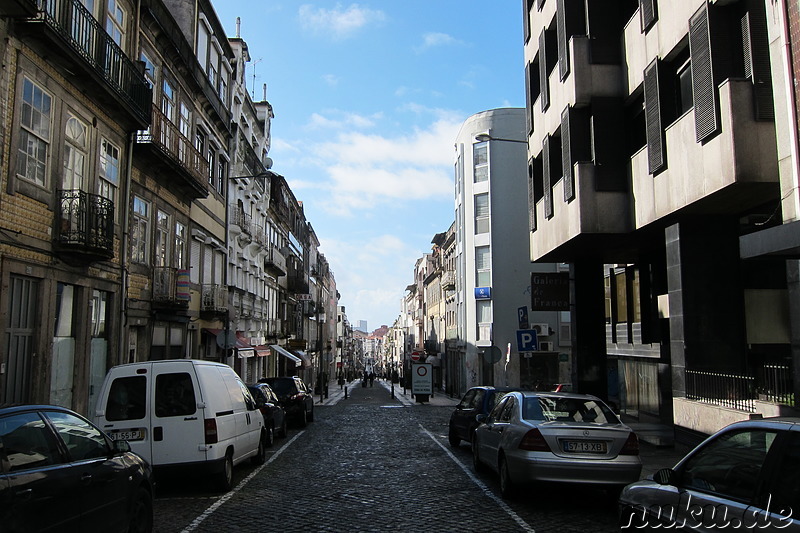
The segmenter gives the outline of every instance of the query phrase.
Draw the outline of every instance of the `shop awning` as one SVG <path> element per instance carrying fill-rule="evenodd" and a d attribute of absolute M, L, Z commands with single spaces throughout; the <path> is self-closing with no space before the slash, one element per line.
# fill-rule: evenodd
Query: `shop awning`
<path fill-rule="evenodd" d="M 284 348 L 278 345 L 270 345 L 271 348 L 275 350 L 282 355 L 286 357 L 295 362 L 295 364 L 302 364 L 301 359 L 297 357 Z"/>
<path fill-rule="evenodd" d="M 249 343 L 246 338 L 242 336 L 237 331 L 236 338 L 236 345 L 237 357 L 242 358 L 253 357 L 255 354 L 255 350 Z"/>
<path fill-rule="evenodd" d="M 292 350 L 292 352 L 302 359 L 306 367 L 311 367 L 311 360 L 309 356 L 304 351 L 300 350 Z"/>
<path fill-rule="evenodd" d="M 256 356 L 261 357 L 271 356 L 271 351 L 269 346 L 263 345 L 254 346 L 254 347 L 256 354 Z"/>

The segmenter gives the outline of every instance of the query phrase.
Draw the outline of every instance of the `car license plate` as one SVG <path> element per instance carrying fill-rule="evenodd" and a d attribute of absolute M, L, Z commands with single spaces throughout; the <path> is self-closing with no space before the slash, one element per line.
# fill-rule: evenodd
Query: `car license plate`
<path fill-rule="evenodd" d="M 580 453 L 607 453 L 606 442 L 573 441 L 563 441 L 563 449 L 565 452 Z"/>
<path fill-rule="evenodd" d="M 108 432 L 109 437 L 113 440 L 118 440 L 135 441 L 144 439 L 144 430 L 140 428 L 124 430 L 115 430 Z"/>

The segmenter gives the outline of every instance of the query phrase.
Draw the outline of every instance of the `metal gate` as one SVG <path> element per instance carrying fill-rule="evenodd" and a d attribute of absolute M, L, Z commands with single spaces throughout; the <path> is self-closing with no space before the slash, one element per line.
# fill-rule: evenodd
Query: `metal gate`
<path fill-rule="evenodd" d="M 31 377 L 31 368 L 37 313 L 36 305 L 38 289 L 38 281 L 34 279 L 16 276 L 11 276 L 9 284 L 8 305 L 8 314 L 9 320 L 6 331 L 6 357 L 4 373 L 5 378 L 2 394 L 3 403 L 29 403 L 30 399 Z"/>

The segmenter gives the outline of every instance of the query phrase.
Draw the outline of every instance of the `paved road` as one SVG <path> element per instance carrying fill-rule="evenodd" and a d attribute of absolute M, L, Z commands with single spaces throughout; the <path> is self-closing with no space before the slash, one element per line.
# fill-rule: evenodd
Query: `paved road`
<path fill-rule="evenodd" d="M 336 532 L 494 531 L 499 532 L 530 531 L 588 532 L 617 531 L 615 503 L 601 490 L 548 487 L 528 492 L 509 502 L 500 498 L 497 479 L 491 475 L 474 475 L 467 443 L 454 450 L 447 443 L 447 426 L 453 403 L 440 398 L 428 404 L 413 404 L 399 393 L 393 400 L 382 382 L 376 382 L 373 388 L 350 385 L 349 398 L 337 401 L 336 393 L 323 405 L 316 405 L 315 420 L 304 429 L 293 428 L 286 439 L 277 439 L 266 464 L 260 467 L 243 466 L 236 469 L 236 489 L 226 494 L 217 493 L 199 480 L 171 480 L 161 483 L 156 503 L 155 531 L 162 533 L 189 531 L 218 533 L 233 531 Z"/>

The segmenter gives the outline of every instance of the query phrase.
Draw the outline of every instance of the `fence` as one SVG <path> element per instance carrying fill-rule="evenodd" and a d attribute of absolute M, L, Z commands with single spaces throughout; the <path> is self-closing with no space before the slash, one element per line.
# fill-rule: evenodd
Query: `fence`
<path fill-rule="evenodd" d="M 700 371 L 686 370 L 686 395 L 687 399 L 700 401 L 734 409 L 742 410 L 751 412 L 755 411 L 755 378 L 751 376 Z"/>

